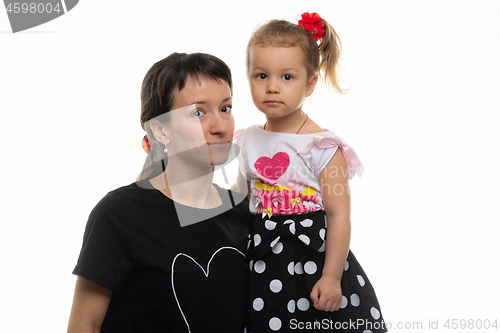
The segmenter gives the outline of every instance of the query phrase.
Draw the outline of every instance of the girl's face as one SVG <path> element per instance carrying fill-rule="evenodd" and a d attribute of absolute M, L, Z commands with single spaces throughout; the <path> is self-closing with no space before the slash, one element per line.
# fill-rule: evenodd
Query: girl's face
<path fill-rule="evenodd" d="M 198 81 L 189 76 L 183 89 L 175 91 L 175 101 L 170 114 L 170 121 L 168 121 L 164 131 L 167 144 L 169 163 L 171 158 L 192 165 L 193 163 L 208 166 L 219 165 L 226 162 L 230 151 L 234 130 L 234 119 L 232 113 L 232 98 L 230 88 L 226 81 L 218 82 L 208 78 L 200 77 Z"/>
<path fill-rule="evenodd" d="M 317 80 L 317 75 L 308 76 L 307 70 L 304 64 L 303 50 L 298 46 L 286 47 L 260 46 L 256 45 L 250 51 L 248 75 L 251 91 L 253 101 L 256 107 L 268 117 L 282 117 L 300 111 L 305 98 L 312 94 Z"/>

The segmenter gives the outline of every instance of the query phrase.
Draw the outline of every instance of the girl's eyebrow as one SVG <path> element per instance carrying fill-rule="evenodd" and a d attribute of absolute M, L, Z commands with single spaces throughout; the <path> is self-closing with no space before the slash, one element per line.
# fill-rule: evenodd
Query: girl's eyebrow
<path fill-rule="evenodd" d="M 298 69 L 291 67 L 290 68 L 286 68 L 280 69 L 279 70 L 284 72 L 289 71 L 298 71 Z M 252 72 L 259 71 L 264 71 L 266 70 L 260 67 L 256 67 L 252 69 Z"/>

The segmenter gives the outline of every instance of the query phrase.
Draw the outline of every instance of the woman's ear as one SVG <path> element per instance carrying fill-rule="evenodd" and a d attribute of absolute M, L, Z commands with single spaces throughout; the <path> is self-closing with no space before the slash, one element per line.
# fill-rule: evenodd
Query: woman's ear
<path fill-rule="evenodd" d="M 161 143 L 166 145 L 170 142 L 169 131 L 167 131 L 166 126 L 160 122 L 156 120 L 151 120 L 150 125 L 151 130 L 156 140 L 157 141 Z"/>
<path fill-rule="evenodd" d="M 313 74 L 309 79 L 307 85 L 305 97 L 309 97 L 313 92 L 317 83 L 318 79 L 318 75 L 317 74 Z"/>

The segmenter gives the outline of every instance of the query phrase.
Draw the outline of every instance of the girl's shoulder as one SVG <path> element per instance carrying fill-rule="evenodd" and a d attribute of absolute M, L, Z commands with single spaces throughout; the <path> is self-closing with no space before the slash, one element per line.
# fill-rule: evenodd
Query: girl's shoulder
<path fill-rule="evenodd" d="M 328 130 L 317 124 L 312 118 L 308 117 L 307 121 L 305 122 L 303 127 L 301 128 L 300 133 L 305 134 L 315 134 L 323 132 L 328 132 Z"/>
<path fill-rule="evenodd" d="M 263 124 L 254 124 L 256 125 L 252 125 L 246 128 L 241 128 L 235 131 L 233 135 L 233 141 L 236 143 L 238 143 L 250 133 L 253 132 L 253 131 L 255 128 L 262 129 Z"/>

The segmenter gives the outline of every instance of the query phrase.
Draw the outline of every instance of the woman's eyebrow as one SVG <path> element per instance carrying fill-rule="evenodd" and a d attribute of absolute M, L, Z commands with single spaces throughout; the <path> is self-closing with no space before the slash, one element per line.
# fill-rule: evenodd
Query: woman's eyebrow
<path fill-rule="evenodd" d="M 192 104 L 205 104 L 208 102 L 204 101 L 199 101 L 191 103 Z M 232 99 L 232 97 L 229 97 L 225 99 L 221 102 L 221 104 L 226 102 L 227 101 Z"/>

